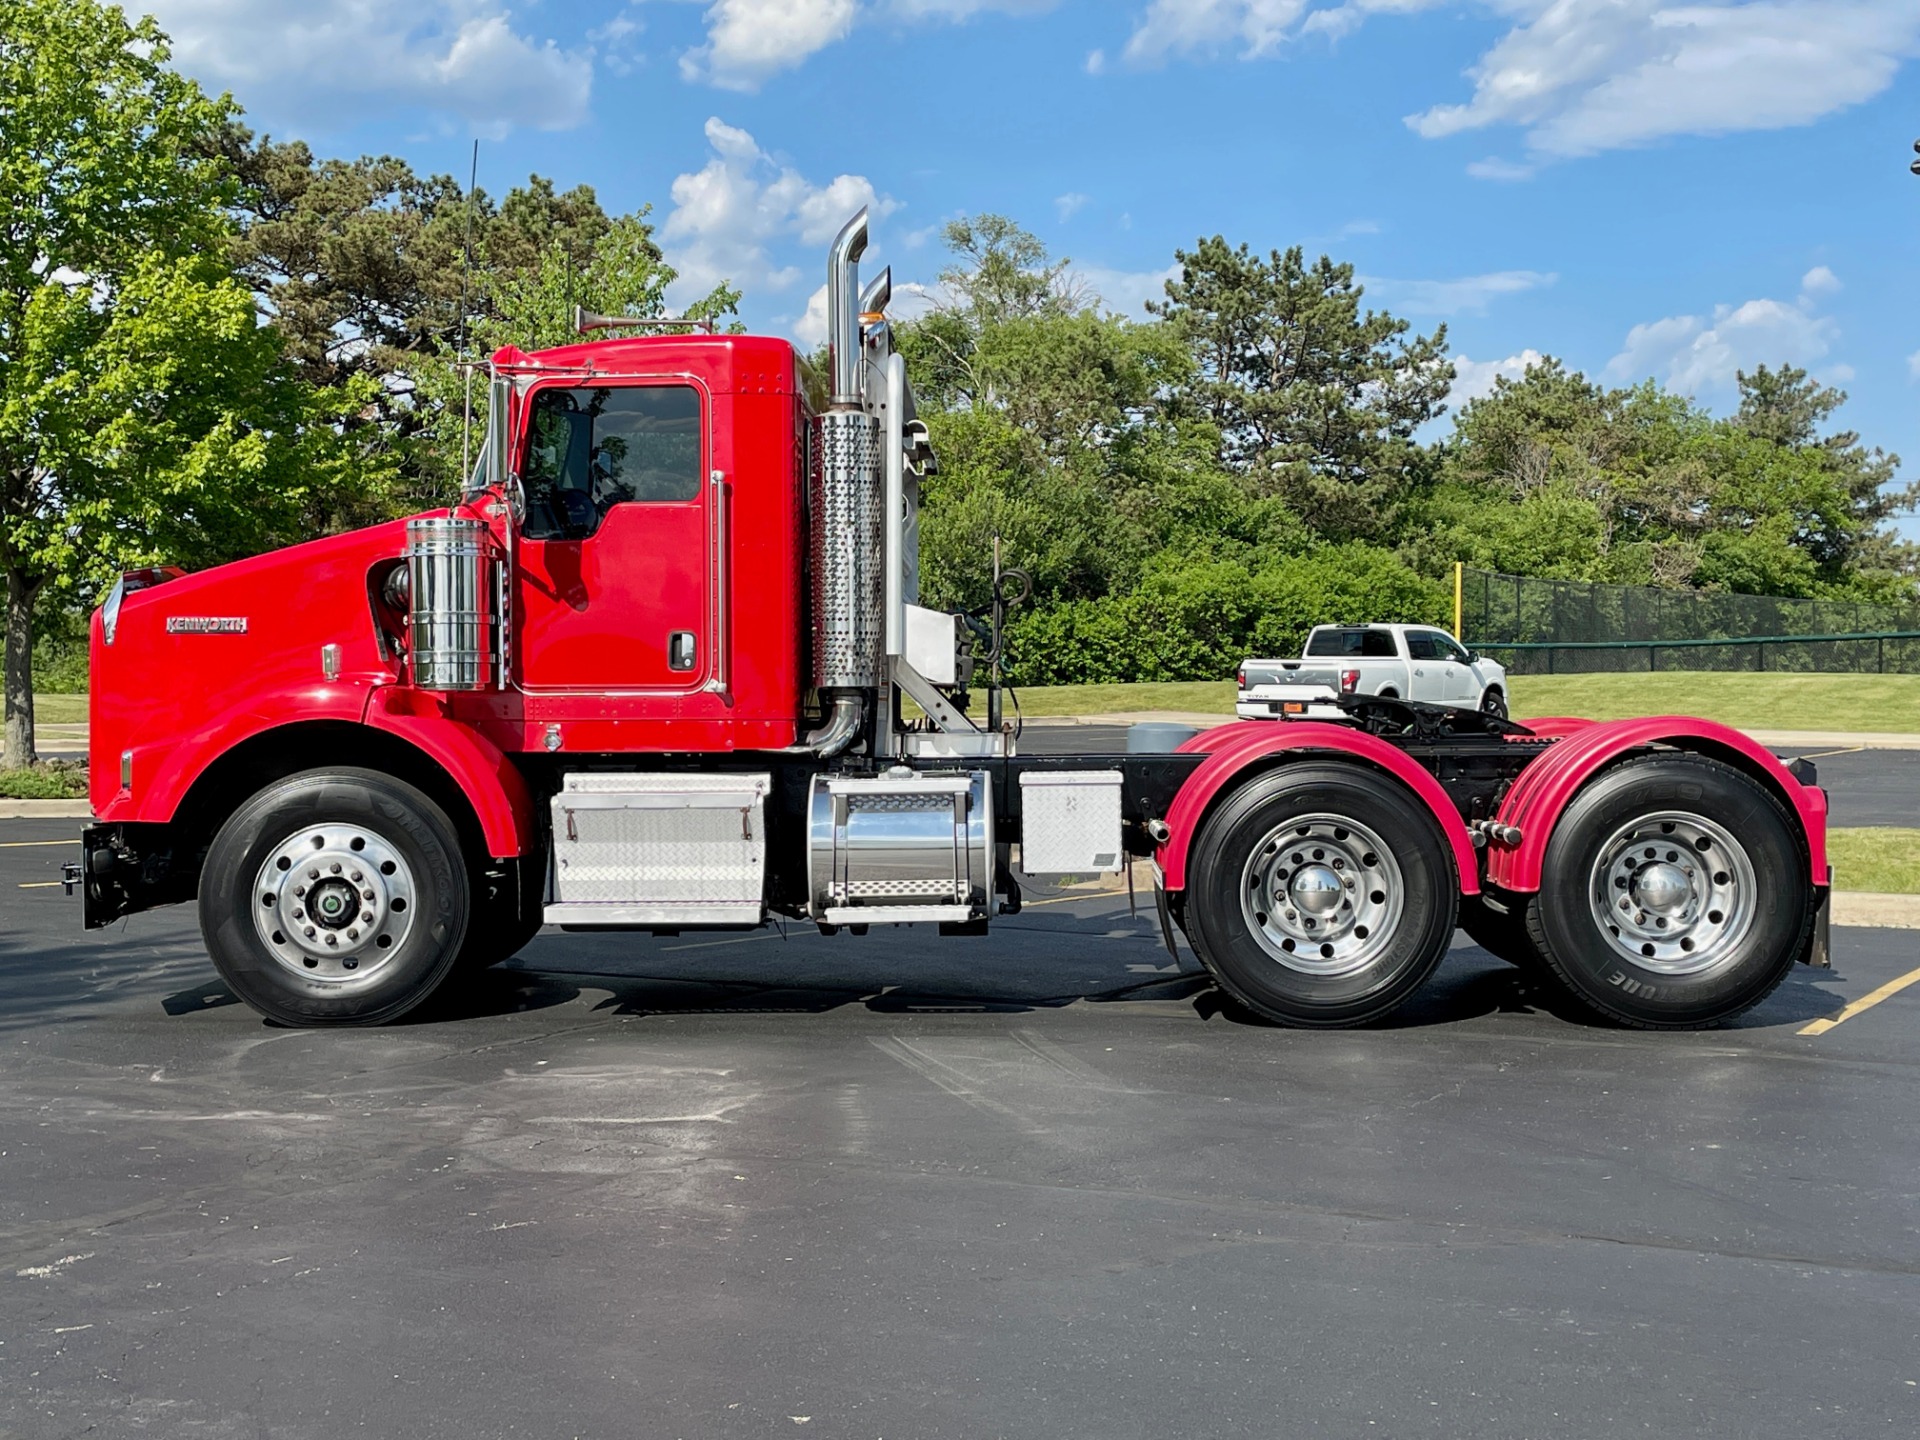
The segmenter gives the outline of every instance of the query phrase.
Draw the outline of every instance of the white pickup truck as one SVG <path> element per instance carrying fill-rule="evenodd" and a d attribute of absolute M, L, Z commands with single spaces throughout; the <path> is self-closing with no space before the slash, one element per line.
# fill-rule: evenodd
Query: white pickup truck
<path fill-rule="evenodd" d="M 1309 633 L 1302 658 L 1278 660 L 1246 659 L 1239 669 L 1236 713 L 1240 718 L 1320 718 L 1341 713 L 1330 702 L 1339 695 L 1378 696 L 1479 710 L 1502 717 L 1507 715 L 1507 677 L 1502 665 L 1469 651 L 1443 629 L 1418 625 L 1382 624 L 1351 626 L 1318 626 Z"/>

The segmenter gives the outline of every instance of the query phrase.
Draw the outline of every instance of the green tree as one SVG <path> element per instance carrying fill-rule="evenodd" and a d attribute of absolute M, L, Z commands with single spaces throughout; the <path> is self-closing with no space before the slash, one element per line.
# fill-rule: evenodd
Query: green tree
<path fill-rule="evenodd" d="M 665 291 L 678 276 L 657 245 L 646 209 L 607 219 L 584 244 L 578 229 L 570 235 L 552 231 L 511 265 L 488 259 L 476 280 L 476 304 L 483 308 L 470 319 L 464 356 L 452 336 L 443 333 L 427 353 L 409 357 L 400 372 L 408 389 L 408 404 L 419 440 L 414 451 L 407 498 L 422 504 L 444 503 L 459 487 L 487 421 L 485 386 L 476 369 L 492 351 L 512 344 L 528 351 L 580 342 L 572 320 L 575 305 L 606 315 L 649 318 L 666 314 Z M 740 292 L 724 283 L 685 310 L 685 318 L 717 323 L 737 310 Z"/>
<path fill-rule="evenodd" d="M 78 519 L 111 507 L 111 489 L 99 486 L 97 467 L 70 468 L 70 450 L 48 432 L 70 389 L 86 383 L 88 352 L 120 323 L 128 285 L 164 288 L 165 263 L 217 243 L 226 191 L 222 167 L 208 153 L 209 139 L 231 115 L 230 101 L 211 99 L 169 67 L 166 40 L 150 18 L 136 23 L 90 0 L 8 0 L 0 26 L 0 568 L 5 572 L 4 745 L 12 764 L 32 758 L 32 660 L 35 605 L 50 582 L 64 577 Z"/>
<path fill-rule="evenodd" d="M 1175 397 L 1182 410 L 1208 419 L 1219 436 L 1221 463 L 1245 474 L 1265 493 L 1280 495 L 1320 534 L 1330 539 L 1375 537 L 1388 532 L 1403 492 L 1421 473 L 1422 450 L 1413 437 L 1417 428 L 1439 414 L 1454 372 L 1446 359 L 1445 326 L 1426 336 L 1409 336 L 1409 323 L 1382 312 L 1361 311 L 1363 292 L 1351 267 L 1323 256 L 1309 267 L 1299 246 L 1263 259 L 1216 236 L 1176 255 L 1181 273 L 1166 284 L 1166 299 L 1149 308 L 1172 324 L 1191 349 L 1196 371 Z"/>

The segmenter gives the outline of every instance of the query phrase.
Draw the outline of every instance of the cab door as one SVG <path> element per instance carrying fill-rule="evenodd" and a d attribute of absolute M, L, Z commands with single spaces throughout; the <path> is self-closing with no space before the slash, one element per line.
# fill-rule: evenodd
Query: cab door
<path fill-rule="evenodd" d="M 675 380 L 544 384 L 531 391 L 519 472 L 527 500 L 516 563 L 515 640 L 520 685 L 527 691 L 692 692 L 711 674 L 713 533 L 708 466 L 711 404 L 702 387 Z"/>

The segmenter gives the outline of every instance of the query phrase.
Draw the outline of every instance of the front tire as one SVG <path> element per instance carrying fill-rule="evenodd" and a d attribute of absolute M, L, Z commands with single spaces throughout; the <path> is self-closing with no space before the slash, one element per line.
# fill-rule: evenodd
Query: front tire
<path fill-rule="evenodd" d="M 1497 687 L 1488 687 L 1483 695 L 1480 707 L 1481 712 L 1503 720 L 1509 719 L 1509 708 L 1503 692 Z"/>
<path fill-rule="evenodd" d="M 1662 754 L 1632 760 L 1605 772 L 1575 797 L 1548 844 L 1540 891 L 1527 910 L 1529 932 L 1549 965 L 1576 998 L 1597 1014 L 1622 1025 L 1654 1029 L 1692 1029 L 1723 1022 L 1759 1003 L 1781 983 L 1803 949 L 1815 906 L 1809 866 L 1797 828 L 1779 801 L 1758 782 L 1725 764 L 1694 755 Z"/>
<path fill-rule="evenodd" d="M 440 808 L 418 789 L 376 771 L 345 769 L 300 773 L 271 785 L 241 806 L 216 835 L 202 872 L 199 907 L 203 937 L 220 975 L 239 997 L 271 1020 L 290 1026 L 373 1025 L 393 1020 L 427 999 L 451 969 L 467 933 L 470 901 L 468 880 L 453 826 Z"/>
<path fill-rule="evenodd" d="M 1228 798 L 1206 823 L 1195 843 L 1184 920 L 1195 950 L 1225 992 L 1261 1016 L 1296 1027 L 1338 1027 L 1364 1024 L 1392 1012 L 1426 981 L 1445 954 L 1455 927 L 1457 884 L 1443 834 L 1424 806 L 1398 783 L 1358 765 L 1302 762 L 1253 779 Z"/>

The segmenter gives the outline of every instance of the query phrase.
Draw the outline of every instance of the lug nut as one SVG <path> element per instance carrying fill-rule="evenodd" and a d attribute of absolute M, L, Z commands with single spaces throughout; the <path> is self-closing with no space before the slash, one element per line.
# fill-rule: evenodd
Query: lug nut
<path fill-rule="evenodd" d="M 362 899 L 368 902 L 372 902 L 375 897 L 372 889 L 368 889 L 361 892 Z"/>
<path fill-rule="evenodd" d="M 358 871 L 353 871 L 349 877 L 352 882 L 357 884 L 361 882 L 363 878 L 362 873 Z"/>
<path fill-rule="evenodd" d="M 307 926 L 304 930 L 304 935 L 308 938 L 313 938 L 316 934 L 315 926 Z"/>
<path fill-rule="evenodd" d="M 358 928 L 350 928 L 348 932 L 348 938 L 351 940 L 357 940 L 359 933 Z"/>
<path fill-rule="evenodd" d="M 303 910 L 296 907 L 292 913 L 292 918 L 296 920 L 301 920 L 305 918 Z"/>
<path fill-rule="evenodd" d="M 314 880 L 320 879 L 320 872 L 317 868 L 308 870 L 308 878 Z"/>
<path fill-rule="evenodd" d="M 369 911 L 361 917 L 361 923 L 371 926 L 375 918 L 373 912 Z"/>
<path fill-rule="evenodd" d="M 329 869 L 329 873 L 336 875 L 342 873 L 342 866 L 337 862 L 330 865 Z"/>
<path fill-rule="evenodd" d="M 337 945 L 337 935 L 330 933 L 326 938 L 326 944 L 331 947 Z"/>
<path fill-rule="evenodd" d="M 303 897 L 307 891 L 305 885 L 298 885 L 294 888 L 293 892 L 296 897 Z"/>

